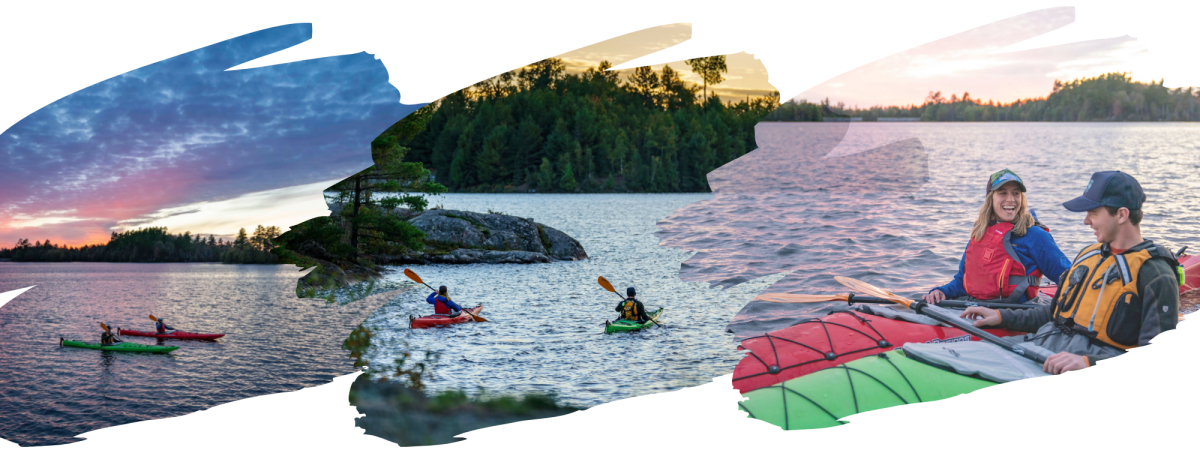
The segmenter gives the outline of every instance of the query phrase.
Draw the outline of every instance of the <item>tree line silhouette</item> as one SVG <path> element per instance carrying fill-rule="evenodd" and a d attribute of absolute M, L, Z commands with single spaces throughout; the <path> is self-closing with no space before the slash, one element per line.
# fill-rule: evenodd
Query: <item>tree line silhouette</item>
<path fill-rule="evenodd" d="M 52 244 L 50 240 L 31 242 L 27 239 L 20 239 L 12 249 L 0 249 L 0 257 L 14 261 L 35 262 L 218 262 L 230 264 L 274 264 L 278 259 L 268 251 L 275 247 L 271 239 L 280 235 L 280 229 L 274 226 L 266 227 L 259 225 L 252 236 L 248 236 L 244 228 L 240 229 L 236 238 L 231 241 L 198 235 L 193 236 L 190 232 L 175 235 L 168 233 L 167 227 L 150 227 L 121 232 L 113 232 L 109 242 L 103 245 L 87 245 L 79 247 Z"/>
<path fill-rule="evenodd" d="M 881 118 L 918 118 L 922 121 L 1200 121 L 1200 90 L 1191 87 L 1170 89 L 1163 86 L 1163 81 L 1145 83 L 1133 81 L 1127 73 L 1114 72 L 1091 78 L 1082 78 L 1067 82 L 1055 81 L 1052 92 L 1045 98 L 1023 99 L 1006 104 L 972 98 L 967 91 L 960 97 L 952 93 L 947 100 L 940 91 L 931 92 L 921 105 L 897 106 L 876 106 L 862 109 L 848 108 L 841 102 L 831 107 L 828 98 L 814 105 L 804 100 L 790 100 L 765 117 L 762 121 L 821 121 L 830 116 L 861 117 L 863 121 L 877 121 Z"/>
<path fill-rule="evenodd" d="M 490 78 L 447 96 L 406 117 L 383 134 L 382 139 L 401 129 L 418 132 L 397 139 L 396 144 L 407 148 L 406 160 L 421 163 L 432 171 L 436 181 L 455 191 L 620 192 L 708 192 L 707 173 L 755 148 L 754 124 L 779 105 L 778 92 L 759 98 L 723 103 L 710 89 L 724 80 L 725 55 L 686 60 L 687 64 L 705 81 L 703 87 L 683 81 L 679 72 L 667 65 L 658 72 L 647 66 L 634 69 L 624 78 L 605 61 L 581 74 L 566 74 L 563 60 L 552 58 Z"/>

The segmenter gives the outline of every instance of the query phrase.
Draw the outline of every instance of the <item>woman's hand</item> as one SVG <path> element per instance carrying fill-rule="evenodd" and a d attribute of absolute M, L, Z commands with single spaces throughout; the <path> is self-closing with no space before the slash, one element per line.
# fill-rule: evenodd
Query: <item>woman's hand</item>
<path fill-rule="evenodd" d="M 975 320 L 973 324 L 975 327 L 994 326 L 1000 323 L 1001 317 L 998 310 L 981 307 L 969 307 L 959 316 L 962 318 Z"/>
<path fill-rule="evenodd" d="M 930 304 L 934 304 L 935 305 L 946 298 L 944 293 L 939 290 L 933 290 L 928 294 L 923 297 L 924 301 Z"/>
<path fill-rule="evenodd" d="M 1083 369 L 1089 366 L 1088 360 L 1085 356 L 1077 355 L 1065 352 L 1060 352 L 1049 357 L 1044 364 L 1043 369 L 1047 373 L 1056 375 L 1068 371 Z"/>

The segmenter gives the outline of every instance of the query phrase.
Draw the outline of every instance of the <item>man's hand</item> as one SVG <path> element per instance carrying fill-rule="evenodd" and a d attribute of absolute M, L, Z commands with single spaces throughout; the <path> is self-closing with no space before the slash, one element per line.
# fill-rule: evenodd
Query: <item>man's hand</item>
<path fill-rule="evenodd" d="M 934 304 L 935 305 L 946 298 L 944 293 L 939 290 L 933 290 L 928 294 L 923 297 L 924 301 L 930 304 Z"/>
<path fill-rule="evenodd" d="M 998 310 L 981 307 L 969 307 L 959 316 L 962 318 L 975 320 L 973 324 L 975 327 L 994 326 L 1000 323 L 1001 318 Z"/>
<path fill-rule="evenodd" d="M 1046 373 L 1057 375 L 1067 371 L 1080 370 L 1089 366 L 1088 360 L 1085 356 L 1077 355 L 1065 352 L 1060 352 L 1049 357 L 1043 365 L 1043 369 Z"/>

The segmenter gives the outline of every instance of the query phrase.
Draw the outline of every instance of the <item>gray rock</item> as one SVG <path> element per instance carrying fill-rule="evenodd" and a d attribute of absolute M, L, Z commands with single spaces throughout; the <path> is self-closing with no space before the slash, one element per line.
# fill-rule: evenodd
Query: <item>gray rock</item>
<path fill-rule="evenodd" d="M 384 261 L 450 264 L 494 263 L 546 263 L 555 260 L 576 260 L 587 259 L 588 255 L 579 242 L 560 231 L 535 222 L 531 219 L 499 214 L 486 214 L 464 211 L 439 209 L 427 211 L 408 221 L 415 227 L 426 233 L 425 241 L 428 245 L 423 253 L 402 257 L 389 257 Z"/>

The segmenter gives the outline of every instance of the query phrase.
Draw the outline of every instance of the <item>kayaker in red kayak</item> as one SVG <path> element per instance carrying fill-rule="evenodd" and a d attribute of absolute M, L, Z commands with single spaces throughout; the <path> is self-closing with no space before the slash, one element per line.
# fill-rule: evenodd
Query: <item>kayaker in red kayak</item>
<path fill-rule="evenodd" d="M 1139 183 L 1130 175 L 1117 171 L 1104 171 L 1093 175 L 1083 195 L 1064 203 L 1065 208 L 1073 212 L 1087 212 L 1083 223 L 1093 229 L 1097 242 L 1079 253 L 1050 305 L 1026 310 L 996 310 L 979 307 L 968 308 L 961 316 L 975 321 L 974 326 L 996 326 L 1016 330 L 1037 332 L 1026 336 L 1026 340 L 1055 352 L 1044 364 L 1044 371 L 1053 374 L 1082 369 L 1136 347 L 1147 345 L 1158 333 L 1176 328 L 1178 320 L 1180 275 L 1177 258 L 1168 250 L 1142 237 L 1140 226 L 1143 214 L 1142 207 L 1146 197 Z"/>
<path fill-rule="evenodd" d="M 633 286 L 627 289 L 627 298 L 618 305 L 615 310 L 622 315 L 617 319 L 644 323 L 650 320 L 642 302 L 638 301 L 635 297 L 637 292 Z"/>
<path fill-rule="evenodd" d="M 165 322 L 165 318 L 159 318 L 156 322 L 155 328 L 157 333 L 161 335 L 169 333 L 168 331 L 172 331 L 177 330 L 172 327 L 168 326 Z"/>
<path fill-rule="evenodd" d="M 437 292 L 431 293 L 427 298 L 427 302 L 434 305 L 436 314 L 445 314 L 451 317 L 459 316 L 462 308 L 450 299 L 448 295 L 448 290 L 445 285 L 441 285 Z"/>
<path fill-rule="evenodd" d="M 1058 278 L 1070 266 L 1070 262 L 1057 245 L 1046 227 L 1038 222 L 1029 207 L 1024 182 L 1011 170 L 1005 169 L 990 175 L 985 202 L 981 207 L 957 273 L 950 283 L 932 289 L 924 298 L 927 303 L 935 304 L 945 299 L 963 299 L 986 300 L 1008 303 L 1025 303 L 1037 297 L 1039 286 L 1043 273 L 1056 283 Z"/>

